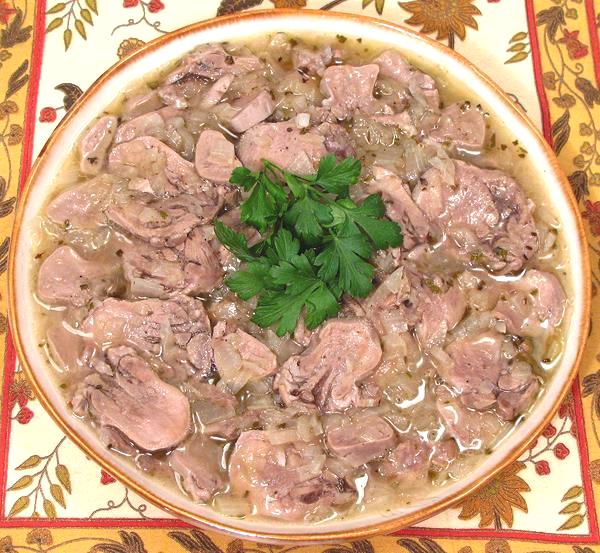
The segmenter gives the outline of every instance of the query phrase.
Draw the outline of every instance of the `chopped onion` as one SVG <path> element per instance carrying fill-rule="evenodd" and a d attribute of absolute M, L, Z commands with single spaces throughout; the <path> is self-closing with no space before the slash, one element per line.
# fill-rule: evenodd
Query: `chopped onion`
<path fill-rule="evenodd" d="M 147 279 L 135 277 L 131 279 L 131 282 L 130 290 L 133 295 L 138 297 L 157 298 L 162 298 L 165 294 L 165 289 L 161 284 L 151 279 Z"/>
<path fill-rule="evenodd" d="M 298 128 L 306 128 L 310 126 L 310 114 L 308 113 L 299 113 L 296 117 L 296 124 Z"/>
<path fill-rule="evenodd" d="M 217 495 L 213 501 L 213 508 L 226 516 L 240 518 L 250 515 L 252 512 L 252 507 L 250 502 L 245 498 L 238 497 L 227 495 Z"/>

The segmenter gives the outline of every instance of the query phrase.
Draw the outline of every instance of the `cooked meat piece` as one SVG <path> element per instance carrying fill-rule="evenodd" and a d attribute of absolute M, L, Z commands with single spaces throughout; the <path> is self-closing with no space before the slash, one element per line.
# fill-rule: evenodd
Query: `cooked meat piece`
<path fill-rule="evenodd" d="M 273 386 L 279 393 L 285 405 L 298 401 L 317 405 L 323 412 L 341 412 L 352 406 L 359 407 L 377 404 L 379 399 L 371 397 L 359 386 L 365 379 L 374 373 L 381 358 L 382 352 L 379 337 L 370 323 L 365 319 L 329 319 L 312 340 L 308 349 L 300 355 L 292 356 L 284 364 L 275 379 Z"/>
<path fill-rule="evenodd" d="M 432 224 L 436 223 L 455 244 L 455 255 L 466 262 L 485 263 L 491 270 L 503 272 L 517 271 L 535 254 L 539 245 L 531 207 L 518 184 L 506 174 L 499 171 L 482 169 L 461 161 L 455 161 L 443 172 L 437 167 L 429 169 L 422 177 L 422 184 L 413 191 L 414 200 Z"/>
<path fill-rule="evenodd" d="M 321 90 L 326 97 L 322 102 L 323 107 L 328 108 L 337 119 L 345 119 L 358 110 L 367 113 L 372 113 L 375 100 L 373 92 L 379 71 L 379 66 L 374 64 L 356 67 L 349 65 L 337 65 L 328 67 L 324 72 L 321 82 Z"/>
<path fill-rule="evenodd" d="M 303 442 L 273 445 L 269 439 L 270 431 L 248 431 L 242 433 L 236 444 L 230 459 L 229 472 L 232 492 L 237 495 L 247 495 L 256 506 L 258 514 L 277 517 L 286 520 L 301 520 L 318 506 L 330 506 L 344 504 L 351 500 L 354 495 L 347 492 L 340 492 L 337 478 L 324 470 L 325 454 L 320 446 Z"/>
<path fill-rule="evenodd" d="M 404 238 L 404 247 L 410 250 L 413 246 L 426 240 L 430 229 L 429 221 L 421 209 L 417 206 L 412 198 L 408 185 L 392 172 L 379 166 L 375 165 L 373 169 L 374 180 L 370 183 L 369 190 L 374 193 L 381 193 L 386 206 L 386 215 L 401 226 Z"/>
<path fill-rule="evenodd" d="M 316 50 L 311 50 L 307 48 L 299 47 L 295 47 L 292 51 L 292 60 L 294 68 L 304 74 L 313 76 L 315 75 L 322 76 L 327 66 L 331 63 L 333 58 L 331 47 L 327 47 Z"/>
<path fill-rule="evenodd" d="M 262 122 L 273 113 L 275 106 L 272 98 L 270 92 L 266 90 L 263 90 L 253 97 L 244 97 L 239 99 L 232 103 L 233 107 L 241 109 L 231 120 L 230 125 L 231 129 L 238 133 L 244 132 Z"/>
<path fill-rule="evenodd" d="M 189 404 L 184 395 L 176 388 L 160 380 L 145 361 L 135 353 L 133 349 L 126 347 L 110 348 L 107 353 L 107 359 L 114 371 L 114 376 L 102 375 L 100 385 L 87 387 L 83 393 L 87 399 L 90 412 L 100 425 L 117 428 L 140 448 L 149 451 L 155 451 L 172 448 L 184 440 L 190 429 L 191 419 Z"/>
<path fill-rule="evenodd" d="M 106 223 L 104 212 L 110 201 L 113 186 L 120 182 L 119 178 L 104 174 L 68 189 L 61 193 L 50 202 L 46 210 L 47 217 L 55 223 L 69 227 L 91 228 Z"/>
<path fill-rule="evenodd" d="M 124 455 L 135 457 L 138 453 L 133 443 L 120 431 L 116 427 L 101 426 L 98 431 L 100 441 L 104 444 L 106 448 L 110 449 Z"/>
<path fill-rule="evenodd" d="M 205 235 L 203 228 L 198 227 L 190 232 L 184 243 L 184 256 L 186 260 L 190 262 L 185 265 L 184 271 L 186 279 L 190 286 L 192 291 L 196 293 L 207 293 L 211 291 L 221 284 L 224 275 L 222 266 L 217 255 Z"/>
<path fill-rule="evenodd" d="M 382 476 L 396 480 L 401 481 L 405 484 L 419 485 L 427 476 L 429 468 L 429 459 L 431 446 L 417 437 L 410 437 L 401 442 L 387 457 L 381 464 L 378 471 Z"/>
<path fill-rule="evenodd" d="M 466 408 L 457 400 L 442 401 L 438 400 L 437 407 L 448 432 L 454 437 L 461 452 L 467 450 L 481 451 L 491 446 L 500 435 L 506 424 L 490 411 L 479 412 Z"/>
<path fill-rule="evenodd" d="M 500 415 L 503 419 L 508 421 L 512 420 L 520 414 L 528 410 L 535 400 L 540 389 L 539 383 L 537 379 L 531 379 L 525 387 L 516 391 L 502 391 L 498 394 L 497 403 L 497 409 Z"/>
<path fill-rule="evenodd" d="M 144 87 L 145 90 L 125 100 L 123 107 L 123 111 L 122 120 L 127 121 L 144 114 L 145 113 L 158 110 L 164 106 L 156 90 L 152 90 L 145 86 Z"/>
<path fill-rule="evenodd" d="M 434 283 L 432 287 L 435 291 L 431 290 L 427 285 L 421 288 L 417 296 L 416 311 L 421 314 L 421 319 L 416 326 L 416 333 L 422 347 L 428 349 L 443 342 L 448 332 L 452 330 L 462 319 L 467 309 L 465 298 L 459 287 L 455 285 L 450 286 L 444 293 Z"/>
<path fill-rule="evenodd" d="M 42 262 L 38 273 L 37 286 L 37 293 L 40 300 L 51 305 L 72 305 L 76 307 L 81 307 L 87 304 L 94 298 L 107 293 L 115 283 L 113 276 L 114 267 L 108 267 L 103 263 L 86 260 L 69 246 L 60 246 Z"/>
<path fill-rule="evenodd" d="M 196 382 L 190 382 L 188 396 L 191 398 L 192 406 L 195 416 L 203 426 L 203 430 L 209 425 L 230 419 L 236 416 L 236 412 L 238 405 L 238 401 L 234 395 L 214 385 L 203 382 Z"/>
<path fill-rule="evenodd" d="M 58 367 L 61 375 L 69 377 L 69 381 L 79 379 L 89 373 L 89 369 L 81 362 L 84 348 L 84 343 L 81 337 L 67 328 L 65 321 L 61 324 L 56 324 L 49 326 L 46 332 L 46 340 L 51 357 Z"/>
<path fill-rule="evenodd" d="M 234 146 L 222 133 L 212 130 L 205 130 L 200 135 L 196 144 L 195 165 L 196 170 L 200 176 L 208 180 L 217 184 L 227 184 L 233 170 L 241 165 L 235 154 Z"/>
<path fill-rule="evenodd" d="M 132 119 L 122 124 L 117 128 L 114 140 L 114 144 L 130 141 L 136 138 L 154 134 L 155 131 L 164 129 L 166 123 L 166 119 L 176 116 L 182 112 L 180 110 L 167 106 L 155 111 L 148 112 Z"/>
<path fill-rule="evenodd" d="M 505 292 L 500 296 L 500 300 L 496 306 L 494 314 L 497 318 L 506 322 L 507 330 L 512 334 L 524 336 L 539 336 L 551 330 L 559 325 L 564 315 L 566 296 L 559 281 L 553 274 L 533 269 L 526 272 L 523 278 L 511 284 Z"/>
<path fill-rule="evenodd" d="M 348 131 L 341 125 L 334 123 L 325 122 L 316 127 L 316 131 L 324 137 L 324 144 L 328 153 L 333 154 L 342 159 L 350 156 L 354 156 L 356 152 L 352 144 L 352 140 Z"/>
<path fill-rule="evenodd" d="M 117 128 L 117 118 L 111 115 L 107 115 L 100 118 L 86 133 L 79 143 L 79 149 L 81 157 L 80 169 L 83 174 L 90 175 L 97 175 L 105 168 L 106 157 L 107 151 L 111 144 Z"/>
<path fill-rule="evenodd" d="M 397 442 L 393 429 L 381 416 L 362 416 L 356 420 L 327 432 L 326 440 L 329 451 L 351 465 L 356 466 L 362 465 L 385 455 Z"/>
<path fill-rule="evenodd" d="M 494 405 L 496 398 L 496 389 L 501 372 L 508 370 L 508 361 L 503 354 L 502 350 L 503 336 L 493 331 L 488 331 L 477 335 L 455 340 L 446 349 L 453 362 L 449 364 L 440 364 L 438 371 L 444 380 L 461 394 L 465 394 L 469 396 L 470 407 L 486 409 Z"/>
<path fill-rule="evenodd" d="M 222 450 L 218 445 L 210 440 L 201 437 L 192 439 L 181 448 L 178 448 L 169 455 L 169 463 L 174 472 L 180 476 L 183 487 L 195 502 L 207 502 L 217 492 L 225 487 L 225 478 L 219 466 Z"/>
<path fill-rule="evenodd" d="M 215 81 L 203 96 L 199 108 L 207 110 L 219 103 L 228 90 L 235 77 L 233 74 L 226 74 Z"/>
<path fill-rule="evenodd" d="M 213 45 L 209 44 L 201 47 L 190 53 L 185 57 L 180 67 L 179 67 L 168 75 L 165 80 L 165 84 L 172 84 L 190 75 L 203 78 L 214 80 L 218 79 L 224 75 L 229 75 L 239 76 L 261 68 L 263 65 L 256 56 L 234 56 L 230 55 L 219 45 Z"/>
<path fill-rule="evenodd" d="M 143 201 L 148 197 L 133 194 L 108 207 L 106 214 L 109 220 L 130 234 L 147 242 L 154 247 L 175 246 L 184 242 L 192 229 L 213 218 L 215 211 L 214 206 L 208 206 L 205 210 L 202 205 L 197 205 L 194 213 L 189 211 L 197 201 L 193 196 L 181 195 L 176 199 Z"/>
<path fill-rule="evenodd" d="M 408 136 L 415 136 L 417 133 L 417 129 L 408 110 L 400 112 L 401 113 L 377 115 L 373 116 L 373 120 L 387 126 L 391 126 L 398 127 L 402 133 Z"/>
<path fill-rule="evenodd" d="M 305 132 L 289 121 L 276 123 L 263 123 L 252 128 L 242 135 L 237 146 L 238 157 L 244 166 L 254 171 L 260 170 L 262 166 L 262 160 L 266 159 L 292 172 L 299 174 L 309 174 L 314 172 L 320 159 L 327 153 L 324 136 L 313 130 Z"/>
<path fill-rule="evenodd" d="M 133 346 L 141 351 L 156 355 L 160 354 L 165 362 L 172 365 L 182 365 L 187 368 L 188 374 L 194 372 L 190 364 L 202 373 L 209 373 L 212 355 L 210 347 L 210 323 L 201 301 L 182 296 L 178 296 L 169 300 L 159 300 L 153 299 L 130 301 L 108 298 L 90 312 L 82 324 L 82 328 L 98 346 L 102 346 L 107 344 L 116 345 L 125 344 Z"/>
<path fill-rule="evenodd" d="M 439 121 L 430 134 L 430 137 L 439 142 L 449 142 L 457 149 L 474 154 L 481 152 L 485 144 L 486 124 L 483 114 L 478 110 L 460 103 L 454 103 L 442 110 Z"/>
<path fill-rule="evenodd" d="M 274 353 L 264 344 L 249 334 L 239 329 L 232 332 L 227 332 L 223 334 L 221 328 L 225 325 L 221 324 L 215 327 L 215 331 L 212 343 L 215 364 L 220 375 L 232 393 L 236 393 L 249 381 L 263 378 L 272 374 L 277 370 L 277 359 Z"/>
<path fill-rule="evenodd" d="M 142 136 L 127 142 L 117 144 L 110 152 L 108 162 L 110 171 L 128 178 L 138 177 L 147 180 L 156 195 L 176 195 L 183 192 L 193 194 L 207 203 L 216 203 L 216 194 L 214 187 L 202 179 L 196 172 L 193 164 L 183 158 L 165 144 L 150 136 Z"/>
<path fill-rule="evenodd" d="M 452 439 L 446 439 L 440 442 L 435 442 L 433 446 L 433 450 L 430 456 L 430 463 L 431 461 L 430 470 L 436 472 L 441 472 L 447 470 L 459 454 L 459 451 L 456 442 Z"/>
<path fill-rule="evenodd" d="M 434 79 L 430 76 L 418 70 L 410 65 L 398 52 L 391 50 L 386 50 L 376 58 L 373 62 L 379 66 L 381 75 L 395 80 L 407 88 L 418 99 L 423 98 L 424 102 L 430 107 L 437 110 L 439 106 L 439 93 Z"/>

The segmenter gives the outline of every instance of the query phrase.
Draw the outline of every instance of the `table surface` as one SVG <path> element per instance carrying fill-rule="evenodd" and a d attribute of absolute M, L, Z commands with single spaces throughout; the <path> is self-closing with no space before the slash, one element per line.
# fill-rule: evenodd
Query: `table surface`
<path fill-rule="evenodd" d="M 6 321 L 6 260 L 15 204 L 33 159 L 74 100 L 109 66 L 150 39 L 189 23 L 240 10 L 289 7 L 330 9 L 367 14 L 410 26 L 452 46 L 487 72 L 522 106 L 555 148 L 582 210 L 592 257 L 593 313 L 598 314 L 600 274 L 600 0 L 413 0 L 221 0 L 73 0 L 57 1 L 0 0 L 0 139 L 0 348 L 2 393 L 0 397 L 0 553 L 35 552 L 160 553 L 195 552 L 199 553 L 286 552 L 297 548 L 246 543 L 224 535 L 200 532 L 164 514 L 105 473 L 62 434 L 39 404 L 16 360 Z M 413 553 L 467 553 L 556 552 L 591 553 L 600 549 L 596 496 L 600 496 L 600 321 L 595 321 L 579 376 L 565 404 L 531 449 L 483 489 L 444 512 L 408 530 L 348 545 L 299 547 L 303 551 L 355 552 L 398 551 Z"/>

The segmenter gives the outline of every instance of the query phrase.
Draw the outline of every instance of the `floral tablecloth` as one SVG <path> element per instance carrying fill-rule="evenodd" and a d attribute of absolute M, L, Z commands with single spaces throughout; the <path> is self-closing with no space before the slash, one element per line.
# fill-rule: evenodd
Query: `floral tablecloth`
<path fill-rule="evenodd" d="M 0 355 L 4 362 L 0 364 L 0 552 L 115 553 L 222 553 L 307 551 L 362 553 L 396 550 L 405 553 L 600 552 L 598 517 L 600 494 L 600 302 L 597 292 L 600 281 L 600 0 L 591 0 L 313 0 L 49 0 L 0 0 Z M 67 440 L 38 403 L 16 360 L 6 321 L 6 263 L 15 204 L 31 163 L 59 120 L 88 85 L 112 63 L 154 37 L 192 22 L 240 10 L 284 7 L 315 8 L 363 13 L 411 26 L 455 48 L 493 76 L 541 129 L 559 156 L 585 218 L 592 259 L 594 325 L 579 378 L 565 404 L 531 449 L 487 486 L 454 507 L 410 529 L 391 535 L 339 546 L 281 547 L 244 542 L 214 533 L 206 534 L 172 519 L 117 482 Z"/>

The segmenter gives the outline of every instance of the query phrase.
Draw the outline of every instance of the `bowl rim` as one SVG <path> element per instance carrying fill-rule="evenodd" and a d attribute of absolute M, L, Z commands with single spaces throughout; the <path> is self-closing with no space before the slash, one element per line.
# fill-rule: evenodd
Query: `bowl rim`
<path fill-rule="evenodd" d="M 503 90 L 474 64 L 455 51 L 433 39 L 399 24 L 360 14 L 317 10 L 288 8 L 284 9 L 265 9 L 227 15 L 193 23 L 155 38 L 111 66 L 96 79 L 61 120 L 41 149 L 22 187 L 13 224 L 8 261 L 8 312 L 12 338 L 17 356 L 41 404 L 60 429 L 89 457 L 146 500 L 163 510 L 197 526 L 239 537 L 283 543 L 318 543 L 354 540 L 392 532 L 419 522 L 455 504 L 468 495 L 481 488 L 519 457 L 529 444 L 550 421 L 565 398 L 577 374 L 582 358 L 590 326 L 591 298 L 590 258 L 581 214 L 569 182 L 560 168 L 557 157 L 538 129 L 523 112 L 518 109 Z M 384 28 L 425 42 L 464 65 L 495 94 L 497 100 L 516 113 L 532 136 L 539 144 L 549 164 L 550 174 L 560 185 L 568 200 L 568 209 L 574 216 L 578 240 L 576 244 L 580 250 L 584 289 L 580 291 L 582 307 L 582 325 L 576 355 L 555 402 L 535 429 L 512 448 L 478 481 L 461 489 L 441 500 L 412 513 L 350 529 L 311 534 L 284 533 L 258 530 L 247 531 L 232 524 L 219 522 L 176 506 L 145 488 L 108 461 L 98 456 L 94 447 L 81 438 L 66 420 L 62 418 L 44 392 L 43 386 L 37 378 L 21 341 L 16 310 L 15 262 L 27 199 L 49 152 L 58 138 L 88 99 L 115 73 L 122 71 L 133 61 L 183 36 L 223 26 L 236 21 L 251 21 L 256 19 L 287 18 L 297 16 L 300 11 L 303 17 L 328 18 L 332 20 L 348 20 L 374 27 Z"/>

